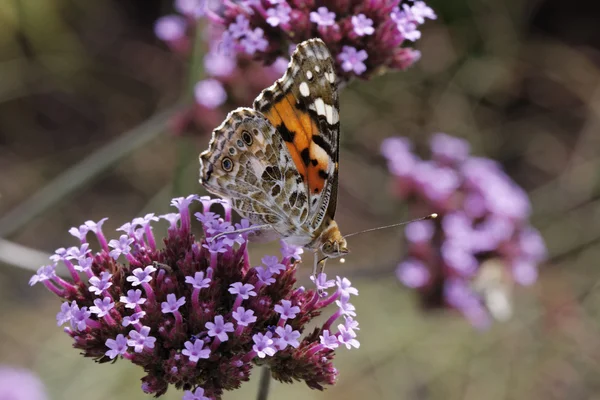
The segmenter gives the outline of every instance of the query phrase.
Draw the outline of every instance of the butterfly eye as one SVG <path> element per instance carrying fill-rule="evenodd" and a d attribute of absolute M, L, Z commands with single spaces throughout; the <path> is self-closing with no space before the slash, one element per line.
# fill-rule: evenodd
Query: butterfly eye
<path fill-rule="evenodd" d="M 222 161 L 222 168 L 227 172 L 231 172 L 233 168 L 233 164 L 232 160 L 227 157 L 225 157 Z"/>
<path fill-rule="evenodd" d="M 253 139 L 251 135 L 248 131 L 243 131 L 242 136 L 243 141 L 247 144 L 245 145 L 251 146 L 253 142 Z"/>

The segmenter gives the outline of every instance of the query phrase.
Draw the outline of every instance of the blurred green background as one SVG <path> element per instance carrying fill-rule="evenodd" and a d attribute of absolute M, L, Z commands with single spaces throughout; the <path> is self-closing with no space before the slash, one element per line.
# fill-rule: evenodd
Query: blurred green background
<path fill-rule="evenodd" d="M 368 82 L 355 81 L 341 93 L 342 144 L 338 222 L 345 233 L 406 219 L 406 209 L 389 191 L 390 178 L 378 150 L 382 139 L 392 135 L 408 136 L 424 149 L 431 133 L 441 131 L 470 140 L 474 153 L 501 161 L 510 176 L 530 193 L 534 211 L 533 222 L 545 238 L 551 255 L 536 286 L 515 290 L 513 319 L 480 333 L 459 315 L 451 312 L 424 312 L 411 292 L 395 281 L 394 269 L 403 254 L 401 230 L 381 231 L 350 240 L 351 254 L 344 265 L 330 262 L 327 272 L 348 276 L 361 293 L 355 303 L 361 328 L 361 349 L 338 352 L 339 383 L 321 394 L 302 385 L 273 384 L 273 399 L 600 399 L 600 271 L 597 266 L 600 253 L 600 50 L 600 5 L 583 0 L 439 0 L 429 2 L 440 18 L 425 25 L 418 46 L 424 58 L 408 72 L 388 74 Z M 146 212 L 166 213 L 170 197 L 192 193 L 206 194 L 197 182 L 197 154 L 207 146 L 207 134 L 173 136 L 168 125 L 187 86 L 187 64 L 153 36 L 153 21 L 170 11 L 170 1 L 146 0 L 83 1 L 73 0 L 2 0 L 0 4 L 0 285 L 0 363 L 30 368 L 43 380 L 52 399 L 144 399 L 139 380 L 143 372 L 125 361 L 100 365 L 81 357 L 54 320 L 60 301 L 40 285 L 30 289 L 26 281 L 56 248 L 76 244 L 67 228 L 108 216 L 105 233 Z M 259 370 L 240 391 L 225 393 L 224 400 L 255 398 Z M 253 260 L 277 251 L 277 244 L 253 246 Z M 301 284 L 308 285 L 309 268 L 301 269 Z M 179 399 L 182 393 L 170 390 L 164 398 Z"/>

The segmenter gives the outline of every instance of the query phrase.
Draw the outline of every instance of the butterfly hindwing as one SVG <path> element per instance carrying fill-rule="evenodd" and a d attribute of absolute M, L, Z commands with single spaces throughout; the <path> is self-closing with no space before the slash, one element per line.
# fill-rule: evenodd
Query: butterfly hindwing
<path fill-rule="evenodd" d="M 282 138 L 268 120 L 255 110 L 247 108 L 238 108 L 230 113 L 222 124 L 214 130 L 208 149 L 200 155 L 200 171 L 201 183 L 211 192 L 229 199 L 236 210 L 255 224 L 269 224 L 281 234 L 297 234 L 293 228 L 303 225 L 307 219 L 309 210 L 305 184 L 294 164 Z"/>
<path fill-rule="evenodd" d="M 339 107 L 336 74 L 331 56 L 325 44 L 319 39 L 311 39 L 298 45 L 285 74 L 270 87 L 264 90 L 254 103 L 254 108 L 262 113 L 277 130 L 285 145 L 299 174 L 305 183 L 306 195 L 309 205 L 308 224 L 312 230 L 318 230 L 326 215 L 333 219 L 336 206 L 338 158 L 339 124 Z"/>

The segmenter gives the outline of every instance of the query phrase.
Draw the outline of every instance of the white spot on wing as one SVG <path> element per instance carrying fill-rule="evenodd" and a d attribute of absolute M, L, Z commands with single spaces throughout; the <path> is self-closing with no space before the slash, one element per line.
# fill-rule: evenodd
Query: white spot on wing
<path fill-rule="evenodd" d="M 320 68 L 317 64 L 314 68 L 317 73 L 321 72 L 320 71 Z"/>
<path fill-rule="evenodd" d="M 306 97 L 310 95 L 310 90 L 308 84 L 305 82 L 303 82 L 299 85 L 299 89 L 302 96 Z"/>
<path fill-rule="evenodd" d="M 335 77 L 334 73 L 331 73 L 325 72 L 325 76 L 328 81 L 329 82 L 333 84 L 335 81 Z"/>
<path fill-rule="evenodd" d="M 324 102 L 322 98 L 317 98 L 314 102 L 317 114 L 320 115 L 326 115 L 325 112 L 325 106 Z"/>
<path fill-rule="evenodd" d="M 306 76 L 309 80 L 312 79 L 313 75 L 311 71 L 307 71 L 306 74 Z"/>

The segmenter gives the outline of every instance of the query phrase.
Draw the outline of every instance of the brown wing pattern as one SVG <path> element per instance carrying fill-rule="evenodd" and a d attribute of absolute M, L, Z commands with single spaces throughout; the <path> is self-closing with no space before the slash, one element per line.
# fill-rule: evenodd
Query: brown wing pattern
<path fill-rule="evenodd" d="M 285 74 L 270 87 L 264 90 L 254 103 L 254 108 L 262 113 L 277 130 L 284 142 L 300 175 L 306 184 L 309 211 L 308 222 L 312 230 L 318 230 L 326 215 L 333 218 L 335 212 L 337 185 L 339 125 L 339 107 L 336 75 L 332 58 L 325 44 L 319 39 L 311 39 L 298 45 Z"/>

